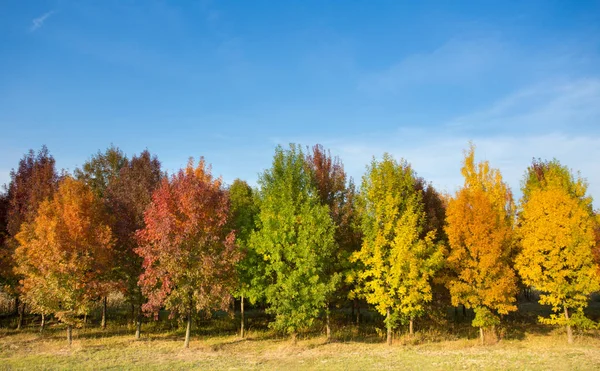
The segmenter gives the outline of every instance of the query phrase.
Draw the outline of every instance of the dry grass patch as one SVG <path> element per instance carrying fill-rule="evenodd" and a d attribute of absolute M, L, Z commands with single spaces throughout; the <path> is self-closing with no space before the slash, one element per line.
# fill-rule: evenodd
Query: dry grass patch
<path fill-rule="evenodd" d="M 145 334 L 142 340 L 136 341 L 126 329 L 104 332 L 98 329 L 78 330 L 71 348 L 66 343 L 63 329 L 57 326 L 42 336 L 32 331 L 5 331 L 0 334 L 0 369 L 123 369 L 140 370 L 184 369 L 239 370 L 384 370 L 401 369 L 425 371 L 430 370 L 481 369 L 499 370 L 514 369 L 593 370 L 600 369 L 600 341 L 597 337 L 580 335 L 573 346 L 567 345 L 563 333 L 556 331 L 546 335 L 529 333 L 522 339 L 502 340 L 496 345 L 480 346 L 476 338 L 427 341 L 409 341 L 405 337 L 399 336 L 392 347 L 371 340 L 365 341 L 327 342 L 324 336 L 303 337 L 294 347 L 288 339 L 276 338 L 268 332 L 252 332 L 248 338 L 243 340 L 233 335 L 212 336 L 202 335 L 193 338 L 189 349 L 183 349 L 183 338 L 179 333 Z"/>

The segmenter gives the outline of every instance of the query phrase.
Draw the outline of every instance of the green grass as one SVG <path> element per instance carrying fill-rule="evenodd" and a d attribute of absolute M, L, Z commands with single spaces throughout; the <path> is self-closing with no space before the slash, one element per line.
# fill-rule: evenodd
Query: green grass
<path fill-rule="evenodd" d="M 161 370 L 170 369 L 233 370 L 387 370 L 395 369 L 416 370 L 511 370 L 600 370 L 600 340 L 598 331 L 576 332 L 575 344 L 567 345 L 563 329 L 535 324 L 535 317 L 546 310 L 534 304 L 524 304 L 519 313 L 505 318 L 505 324 L 499 329 L 503 337 L 497 344 L 480 346 L 476 330 L 469 325 L 469 319 L 457 322 L 448 321 L 442 325 L 420 324 L 419 331 L 414 337 L 407 336 L 402 328 L 396 335 L 392 347 L 384 345 L 383 328 L 377 315 L 367 314 L 360 328 L 345 323 L 345 313 L 338 313 L 333 342 L 327 343 L 319 325 L 301 337 L 295 346 L 287 339 L 268 330 L 265 326 L 267 320 L 264 316 L 250 313 L 248 338 L 241 340 L 236 334 L 236 320 L 224 315 L 196 321 L 190 349 L 183 349 L 183 329 L 177 322 L 162 319 L 159 323 L 144 324 L 142 340 L 136 341 L 133 337 L 133 327 L 112 320 L 108 329 L 103 331 L 95 323 L 84 329 L 75 329 L 73 345 L 68 347 L 63 324 L 52 323 L 43 335 L 39 334 L 33 315 L 24 330 L 0 329 L 0 369 L 104 369 Z"/>

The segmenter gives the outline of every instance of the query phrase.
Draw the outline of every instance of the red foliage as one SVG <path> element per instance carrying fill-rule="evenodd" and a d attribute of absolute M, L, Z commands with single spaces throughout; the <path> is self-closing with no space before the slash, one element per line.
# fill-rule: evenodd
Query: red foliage
<path fill-rule="evenodd" d="M 152 202 L 144 214 L 145 228 L 137 233 L 140 245 L 135 251 L 143 258 L 143 271 L 139 280 L 142 291 L 148 298 L 148 302 L 142 306 L 146 313 L 156 313 L 163 306 L 174 314 L 188 314 L 193 311 L 208 310 L 214 308 L 226 310 L 232 299 L 229 291 L 235 283 L 236 275 L 235 265 L 240 258 L 240 254 L 234 242 L 236 237 L 233 232 L 228 232 L 229 200 L 219 178 L 214 181 L 202 158 L 197 168 L 193 168 L 191 159 L 185 170 L 181 170 L 169 180 L 164 178 L 152 197 Z"/>

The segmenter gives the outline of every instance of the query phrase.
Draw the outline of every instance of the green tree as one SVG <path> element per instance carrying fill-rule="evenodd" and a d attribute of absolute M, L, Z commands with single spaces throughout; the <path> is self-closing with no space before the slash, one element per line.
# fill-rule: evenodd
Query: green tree
<path fill-rule="evenodd" d="M 239 262 L 237 267 L 238 271 L 238 287 L 236 291 L 236 296 L 240 298 L 240 311 L 241 315 L 240 328 L 240 337 L 245 337 L 245 320 L 244 316 L 245 302 L 246 297 L 253 304 L 263 296 L 264 286 L 263 278 L 264 276 L 264 262 L 256 252 L 255 250 L 250 248 L 250 237 L 255 228 L 255 221 L 258 209 L 257 208 L 253 190 L 244 180 L 236 179 L 229 188 L 229 194 L 231 205 L 230 211 L 232 215 L 231 222 L 233 227 L 236 232 L 236 242 L 244 257 Z"/>
<path fill-rule="evenodd" d="M 517 309 L 515 305 L 517 286 L 516 276 L 512 267 L 512 259 L 514 255 L 514 239 L 513 235 L 514 207 L 510 190 L 503 181 L 499 170 L 490 168 L 488 161 L 476 164 L 474 158 L 474 145 L 466 153 L 462 171 L 465 181 L 464 185 L 448 203 L 447 212 L 446 231 L 449 242 L 449 253 L 447 259 L 447 265 L 452 274 L 447 281 L 453 306 L 463 305 L 467 308 L 473 308 L 475 315 L 472 325 L 480 328 L 480 336 L 483 344 L 486 330 L 491 331 L 495 338 L 495 326 L 500 323 L 499 314 L 506 314 Z"/>
<path fill-rule="evenodd" d="M 128 164 L 128 160 L 125 154 L 117 147 L 112 145 L 103 153 L 99 151 L 83 164 L 82 168 L 75 169 L 74 174 L 77 179 L 83 181 L 90 186 L 95 193 L 101 198 L 104 198 L 106 190 L 112 179 L 118 177 L 121 169 Z"/>
<path fill-rule="evenodd" d="M 305 164 L 305 158 L 299 146 L 290 144 L 290 149 L 286 150 L 277 146 L 272 166 L 259 177 L 260 190 L 258 195 L 260 211 L 257 220 L 257 230 L 253 232 L 250 240 L 251 248 L 257 252 L 265 262 L 265 278 L 266 282 L 265 297 L 268 306 L 267 311 L 275 315 L 275 320 L 269 326 L 291 335 L 295 344 L 298 331 L 308 328 L 325 308 L 328 296 L 334 289 L 340 278 L 338 274 L 328 275 L 325 266 L 335 250 L 335 228 L 326 205 L 322 205 Z"/>
<path fill-rule="evenodd" d="M 422 192 L 418 190 L 415 174 L 406 161 L 397 162 L 388 154 L 384 154 L 381 162 L 373 160 L 363 178 L 359 200 L 361 209 L 363 237 L 362 249 L 354 255 L 354 260 L 360 260 L 364 267 L 357 277 L 362 286 L 362 292 L 368 303 L 373 304 L 381 315 L 386 315 L 387 343 L 392 344 L 392 331 L 398 320 L 409 322 L 411 334 L 413 319 L 423 314 L 425 304 L 432 300 L 431 279 L 443 262 L 443 248 L 434 242 L 435 231 L 424 232 L 426 224 Z"/>
<path fill-rule="evenodd" d="M 356 265 L 351 262 L 350 258 L 352 254 L 360 248 L 361 240 L 361 235 L 357 220 L 355 206 L 356 192 L 352 178 L 348 179 L 341 160 L 337 157 L 332 157 L 329 151 L 325 150 L 322 145 L 314 145 L 306 157 L 306 162 L 312 175 L 313 182 L 321 202 L 329 207 L 331 217 L 336 227 L 335 232 L 336 249 L 327 263 L 326 269 L 329 275 L 339 274 L 343 277 L 350 275 Z M 331 339 L 330 312 L 330 305 L 335 304 L 340 305 L 348 300 L 352 286 L 347 284 L 348 280 L 342 280 L 342 282 L 328 299 L 326 311 L 326 326 L 327 340 Z"/>
<path fill-rule="evenodd" d="M 591 197 L 586 195 L 587 185 L 583 179 L 574 177 L 568 169 L 557 161 L 547 162 L 535 161 L 527 170 L 523 184 L 523 200 L 519 214 L 519 225 L 518 232 L 522 249 L 517 257 L 515 265 L 525 284 L 532 286 L 541 292 L 540 303 L 550 305 L 555 313 L 548 318 L 539 317 L 540 322 L 566 326 L 569 344 L 573 341 L 571 325 L 586 327 L 594 324 L 584 316 L 584 310 L 587 306 L 590 294 L 600 290 L 600 282 L 597 265 L 594 260 L 593 251 L 597 244 L 596 237 L 597 221 L 591 207 Z"/>

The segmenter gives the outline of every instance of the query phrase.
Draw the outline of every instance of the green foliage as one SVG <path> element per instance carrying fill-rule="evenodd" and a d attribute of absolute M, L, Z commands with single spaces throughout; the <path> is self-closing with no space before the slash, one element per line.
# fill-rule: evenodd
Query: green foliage
<path fill-rule="evenodd" d="M 363 179 L 359 201 L 361 209 L 362 220 L 363 242 L 361 250 L 354 254 L 353 260 L 361 262 L 365 268 L 357 273 L 357 279 L 361 287 L 361 293 L 369 303 L 374 305 L 380 314 L 386 314 L 388 309 L 392 309 L 392 322 L 396 318 L 403 321 L 422 315 L 427 302 L 432 301 L 431 279 L 443 264 L 443 251 L 442 246 L 434 242 L 436 231 L 423 232 L 426 226 L 426 215 L 424 208 L 422 192 L 417 190 L 416 176 L 406 161 L 396 162 L 389 154 L 385 154 L 381 162 L 373 161 Z"/>
<path fill-rule="evenodd" d="M 125 154 L 117 147 L 112 145 L 103 153 L 99 151 L 98 153 L 85 162 L 82 168 L 75 169 L 74 176 L 79 180 L 81 180 L 88 184 L 97 195 L 102 198 L 105 196 L 105 192 L 112 179 L 118 176 L 121 169 L 128 164 L 128 160 Z"/>
<path fill-rule="evenodd" d="M 328 206 L 331 217 L 336 227 L 335 232 L 336 249 L 327 263 L 327 271 L 331 274 L 339 273 L 343 277 L 349 276 L 357 267 L 357 263 L 351 261 L 350 257 L 355 251 L 359 250 L 362 236 L 356 210 L 356 190 L 352 178 L 348 180 L 341 160 L 337 157 L 332 157 L 329 151 L 326 151 L 322 145 L 318 144 L 309 149 L 306 160 L 314 185 L 317 190 L 321 203 Z M 347 300 L 353 285 L 341 284 L 329 299 L 338 306 Z M 346 280 L 345 284 L 353 282 Z"/>
<path fill-rule="evenodd" d="M 568 319 L 562 314 L 552 314 L 548 317 L 538 316 L 538 321 L 543 324 L 563 326 L 574 326 L 579 328 L 588 330 L 592 329 L 596 329 L 600 328 L 600 324 L 586 317 L 584 313 L 582 308 L 577 308 L 576 312 L 571 314 Z"/>
<path fill-rule="evenodd" d="M 495 326 L 500 324 L 500 318 L 495 314 L 491 310 L 484 306 L 479 306 L 474 309 L 475 316 L 472 322 L 472 327 L 479 327 L 483 328 Z"/>
<path fill-rule="evenodd" d="M 275 315 L 275 321 L 269 325 L 276 329 L 292 334 L 309 327 L 325 306 L 327 296 L 332 292 L 339 281 L 339 274 L 326 274 L 326 265 L 335 248 L 334 232 L 335 228 L 327 206 L 321 204 L 310 175 L 306 168 L 304 155 L 298 146 L 291 145 L 289 151 L 277 146 L 271 168 L 265 171 L 260 177 L 259 205 L 260 209 L 257 220 L 257 230 L 251 234 L 250 245 L 264 260 L 266 285 L 265 296 L 268 307 L 267 311 Z"/>
<path fill-rule="evenodd" d="M 250 237 L 255 229 L 255 221 L 258 211 L 257 202 L 252 188 L 243 180 L 236 179 L 229 188 L 230 207 L 232 228 L 236 231 L 236 243 L 243 254 L 243 258 L 239 262 L 237 266 L 239 281 L 239 286 L 237 296 L 243 295 L 249 299 L 251 303 L 254 303 L 264 295 L 264 262 L 254 249 L 250 248 Z"/>

